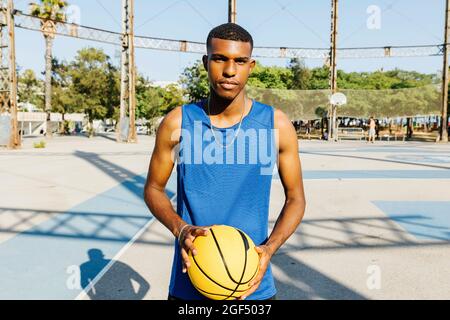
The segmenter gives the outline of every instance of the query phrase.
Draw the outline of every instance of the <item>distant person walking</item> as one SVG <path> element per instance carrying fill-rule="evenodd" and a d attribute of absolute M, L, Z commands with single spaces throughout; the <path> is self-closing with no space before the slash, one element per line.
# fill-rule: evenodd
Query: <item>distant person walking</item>
<path fill-rule="evenodd" d="M 310 121 L 307 121 L 306 124 L 306 135 L 308 140 L 311 140 L 311 125 Z"/>
<path fill-rule="evenodd" d="M 373 117 L 371 117 L 369 121 L 369 129 L 368 142 L 372 142 L 373 143 L 375 142 L 376 130 L 376 123 Z"/>

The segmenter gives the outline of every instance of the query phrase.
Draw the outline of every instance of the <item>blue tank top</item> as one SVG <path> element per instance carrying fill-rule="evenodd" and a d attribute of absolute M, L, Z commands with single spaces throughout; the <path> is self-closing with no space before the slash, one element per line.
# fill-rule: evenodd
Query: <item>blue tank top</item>
<path fill-rule="evenodd" d="M 203 102 L 182 106 L 182 122 L 177 167 L 177 212 L 187 223 L 198 226 L 227 225 L 242 229 L 258 245 L 264 244 L 268 238 L 268 222 L 270 194 L 272 177 L 278 154 L 276 150 L 274 129 L 274 107 L 254 101 L 250 111 L 243 119 L 240 130 L 238 124 L 228 128 L 215 128 L 212 133 L 210 120 L 203 108 Z M 175 249 L 170 283 L 169 294 L 180 299 L 193 300 L 206 299 L 192 285 L 187 274 L 182 273 L 182 262 L 179 245 L 175 240 Z M 270 265 L 257 291 L 247 298 L 254 300 L 262 300 L 270 298 L 277 293 Z"/>

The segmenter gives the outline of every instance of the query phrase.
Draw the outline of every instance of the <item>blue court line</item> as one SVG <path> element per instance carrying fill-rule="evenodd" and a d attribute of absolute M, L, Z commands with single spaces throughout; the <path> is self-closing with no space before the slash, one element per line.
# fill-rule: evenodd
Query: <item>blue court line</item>
<path fill-rule="evenodd" d="M 390 159 L 391 159 L 399 161 L 403 161 L 422 164 L 421 163 L 444 164 L 450 164 L 450 154 L 411 154 L 407 155 L 390 155 L 385 158 Z"/>
<path fill-rule="evenodd" d="M 106 258 L 113 258 L 153 217 L 146 206 L 142 198 L 142 193 L 146 175 L 139 175 L 60 214 L 0 244 L 0 299 L 75 299 L 81 292 L 81 288 L 69 288 L 66 284 L 71 274 L 66 273 L 69 266 L 79 266 L 88 260 L 87 251 L 96 248 L 102 251 Z M 176 193 L 176 178 L 172 175 L 167 187 L 167 193 L 170 198 Z M 39 214 L 39 210 L 34 213 Z"/>
<path fill-rule="evenodd" d="M 387 148 L 379 147 L 372 147 L 374 148 L 366 147 L 359 148 L 344 148 L 340 149 L 314 148 L 300 148 L 300 153 L 304 152 L 331 153 L 343 153 L 341 152 L 350 153 L 396 153 L 394 154 L 403 153 L 407 154 L 409 153 L 424 154 L 428 155 L 432 154 L 433 155 L 437 154 L 448 155 L 450 154 L 450 149 L 434 149 L 436 150 L 430 149 L 412 148 L 410 147 L 406 148 L 386 147 Z"/>
<path fill-rule="evenodd" d="M 373 203 L 385 213 L 389 217 L 404 228 L 405 230 L 419 239 L 439 241 L 450 241 L 450 201 L 373 201 Z"/>
<path fill-rule="evenodd" d="M 450 179 L 450 170 L 343 170 L 337 171 L 306 171 L 304 175 L 305 179 Z"/>
<path fill-rule="evenodd" d="M 450 170 L 444 170 L 442 170 L 303 170 L 303 177 L 305 180 L 336 179 L 450 179 Z M 279 179 L 278 172 L 274 177 L 275 179 Z"/>

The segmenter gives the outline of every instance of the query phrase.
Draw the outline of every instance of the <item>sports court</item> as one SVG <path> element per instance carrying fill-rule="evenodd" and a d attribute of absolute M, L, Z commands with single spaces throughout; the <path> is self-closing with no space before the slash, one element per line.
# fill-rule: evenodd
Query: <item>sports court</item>
<path fill-rule="evenodd" d="M 293 1 L 275 0 L 245 1 L 172 0 L 168 1 L 121 0 L 37 0 L 31 3 L 21 0 L 0 0 L 0 275 L 0 300 L 167 300 L 175 242 L 173 235 L 155 217 L 179 228 L 175 232 L 187 253 L 196 222 L 210 203 L 220 205 L 239 210 L 210 212 L 215 221 L 226 221 L 220 215 L 259 230 L 250 230 L 256 242 L 267 244 L 254 236 L 267 225 L 266 212 L 258 209 L 270 186 L 269 230 L 273 228 L 282 209 L 287 215 L 265 248 L 268 253 L 298 220 L 305 205 L 298 175 L 296 143 L 298 139 L 307 207 L 302 224 L 271 259 L 278 300 L 303 300 L 450 299 L 450 143 L 449 92 L 450 0 L 428 1 L 352 0 Z M 170 204 L 160 189 L 169 152 L 168 132 L 163 132 L 152 169 L 153 187 L 145 196 L 156 217 L 151 214 L 142 196 L 157 133 L 163 118 L 183 104 L 182 129 L 195 129 L 195 120 L 213 128 L 238 128 L 231 143 L 238 139 L 241 130 L 277 129 L 281 115 L 269 108 L 251 113 L 250 122 L 244 122 L 247 103 L 250 99 L 277 108 L 286 114 L 279 156 L 284 184 L 276 173 L 271 179 L 258 179 L 249 168 L 233 170 L 221 189 L 217 177 L 228 176 L 229 171 L 207 171 L 205 165 L 188 173 L 178 187 L 175 168 L 165 188 Z M 175 297 L 190 297 L 195 293 L 177 264 L 171 294 Z M 240 282 L 234 281 L 217 240 L 213 237 L 228 277 L 238 285 L 228 298 L 238 291 L 249 265 L 246 250 Z M 181 196 L 190 192 L 200 197 L 178 197 L 184 222 L 169 209 L 176 206 L 178 189 Z M 272 281 L 268 285 L 261 300 L 273 295 Z M 208 275 L 196 264 L 210 281 L 231 292 Z M 199 100 L 206 103 L 199 109 L 192 108 Z M 214 261 L 208 254 L 204 261 Z"/>
<path fill-rule="evenodd" d="M 140 136 L 138 144 L 116 144 L 113 135 L 104 135 L 89 139 L 82 137 L 59 137 L 51 139 L 45 149 L 32 149 L 33 139 L 26 139 L 21 150 L 0 152 L 0 193 L 2 197 L 0 212 L 0 271 L 2 275 L 0 299 L 166 299 L 173 251 L 173 239 L 170 233 L 151 216 L 141 197 L 148 164 L 154 144 L 154 137 Z M 299 229 L 272 259 L 279 299 L 449 299 L 450 253 L 450 145 L 413 142 L 378 142 L 374 144 L 354 141 L 329 142 L 300 140 L 300 146 L 307 205 L 305 217 Z M 274 177 L 272 186 L 270 224 L 273 225 L 284 201 L 283 189 L 278 178 Z M 172 176 L 166 191 L 171 199 L 176 199 L 176 177 Z M 93 289 L 87 293 L 81 289 L 90 283 Z"/>

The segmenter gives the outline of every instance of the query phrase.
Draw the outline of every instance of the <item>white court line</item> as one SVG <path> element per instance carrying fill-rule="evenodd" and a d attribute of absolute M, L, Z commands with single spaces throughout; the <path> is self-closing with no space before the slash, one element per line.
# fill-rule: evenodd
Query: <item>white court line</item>
<path fill-rule="evenodd" d="M 87 296 L 87 292 L 94 288 L 97 283 L 109 270 L 120 258 L 130 246 L 134 244 L 134 243 L 144 232 L 150 225 L 150 224 L 156 220 L 154 216 L 144 227 L 140 229 L 132 239 L 118 252 L 95 278 L 89 284 L 74 300 L 84 300 Z"/>
<path fill-rule="evenodd" d="M 89 295 L 87 294 L 91 289 L 95 290 L 95 286 L 98 282 L 111 268 L 120 258 L 125 252 L 127 250 L 131 247 L 144 232 L 150 225 L 152 223 L 157 220 L 154 216 L 149 222 L 145 224 L 125 246 L 119 251 L 93 280 L 89 284 L 74 300 L 83 300 Z M 176 194 L 170 199 L 173 204 L 174 199 L 176 199 Z"/>

